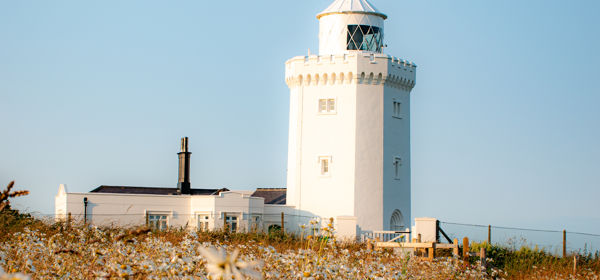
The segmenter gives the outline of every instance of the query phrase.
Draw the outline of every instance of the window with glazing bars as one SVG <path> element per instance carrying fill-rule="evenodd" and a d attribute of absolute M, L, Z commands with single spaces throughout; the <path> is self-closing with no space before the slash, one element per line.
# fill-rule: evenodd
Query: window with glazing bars
<path fill-rule="evenodd" d="M 160 230 L 166 230 L 168 226 L 168 216 L 163 214 L 148 214 L 147 216 L 148 226 L 153 229 Z"/>
<path fill-rule="evenodd" d="M 357 50 L 370 51 L 379 53 L 382 51 L 383 41 L 383 36 L 380 28 L 375 26 L 363 25 L 348 25 L 347 42 L 347 50 Z"/>
<path fill-rule="evenodd" d="M 197 229 L 200 231 L 208 231 L 209 229 L 209 222 L 210 218 L 208 214 L 200 214 L 202 215 L 198 215 L 198 222 Z"/>
<path fill-rule="evenodd" d="M 401 112 L 402 114 L 401 107 L 401 102 L 394 100 L 393 103 L 393 117 L 400 118 L 402 117 Z"/>
<path fill-rule="evenodd" d="M 319 109 L 319 113 L 335 113 L 336 111 L 336 104 L 335 99 L 319 99 L 319 105 L 318 103 Z"/>
<path fill-rule="evenodd" d="M 330 173 L 330 169 L 331 157 L 329 156 L 321 156 L 320 158 L 319 156 L 320 171 L 320 175 L 324 176 L 328 176 Z"/>
<path fill-rule="evenodd" d="M 236 232 L 238 228 L 238 217 L 236 216 L 231 216 L 227 215 L 226 218 L 227 227 L 230 232 Z"/>

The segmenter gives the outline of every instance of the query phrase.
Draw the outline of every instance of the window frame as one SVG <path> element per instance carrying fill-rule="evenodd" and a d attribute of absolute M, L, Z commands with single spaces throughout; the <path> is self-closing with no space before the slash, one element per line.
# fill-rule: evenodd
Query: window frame
<path fill-rule="evenodd" d="M 321 115 L 333 115 L 337 114 L 337 107 L 338 105 L 337 98 L 333 97 L 325 97 L 323 98 L 319 98 L 317 104 L 317 113 Z M 321 109 L 323 100 L 325 108 L 323 111 L 322 108 Z M 330 109 L 330 108 L 333 103 L 333 109 Z"/>
<path fill-rule="evenodd" d="M 365 51 L 377 53 L 381 53 L 383 48 L 384 44 L 383 28 L 374 25 L 358 24 L 347 24 L 346 27 L 346 50 L 351 51 Z M 366 35 L 372 35 L 371 40 L 366 39 Z M 359 37 L 355 36 L 360 34 L 360 43 L 355 39 L 359 39 Z"/>
<path fill-rule="evenodd" d="M 163 230 L 167 230 L 170 226 L 170 221 L 172 217 L 172 212 L 168 211 L 151 211 L 146 210 L 145 213 L 146 223 L 149 227 L 153 229 L 162 231 Z M 161 217 L 157 219 L 151 218 L 153 216 L 159 216 Z M 164 228 L 162 223 L 159 222 L 165 221 L 164 222 Z"/>
<path fill-rule="evenodd" d="M 232 233 L 234 233 L 239 232 L 241 220 L 241 216 L 239 212 L 233 212 L 235 213 L 228 212 L 224 212 L 224 216 L 225 216 L 222 223 L 227 224 L 227 230 Z M 235 219 L 235 229 L 232 224 L 234 223 L 233 221 L 229 222 L 228 219 L 232 219 L 232 221 L 234 217 Z"/>
<path fill-rule="evenodd" d="M 401 180 L 402 175 L 401 177 L 402 158 L 399 156 L 394 156 L 393 159 L 393 176 L 394 180 Z"/>
<path fill-rule="evenodd" d="M 262 221 L 262 215 L 260 214 L 251 214 L 249 224 L 250 222 L 250 227 L 251 231 L 258 232 L 261 227 L 260 225 Z"/>
<path fill-rule="evenodd" d="M 212 220 L 211 217 L 212 216 L 210 212 L 197 212 L 195 213 L 196 219 L 196 229 L 199 231 L 205 232 L 210 231 L 211 225 Z M 203 219 L 200 217 L 203 217 L 207 219 Z M 200 226 L 202 222 L 203 226 Z"/>
<path fill-rule="evenodd" d="M 392 117 L 399 119 L 401 119 L 403 118 L 402 111 L 402 103 L 399 99 L 395 99 L 395 97 L 392 102 Z"/>
<path fill-rule="evenodd" d="M 318 170 L 320 177 L 330 177 L 331 175 L 332 160 L 332 156 L 328 155 L 323 155 L 318 157 Z M 326 171 L 324 170 L 324 166 L 323 164 L 324 160 L 327 164 L 326 165 Z"/>

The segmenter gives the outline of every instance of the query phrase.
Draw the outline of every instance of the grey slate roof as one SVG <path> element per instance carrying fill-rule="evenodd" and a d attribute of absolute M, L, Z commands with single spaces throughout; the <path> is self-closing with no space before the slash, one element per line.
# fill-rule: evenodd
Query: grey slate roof
<path fill-rule="evenodd" d="M 264 198 L 264 204 L 273 204 L 282 205 L 286 204 L 286 188 L 257 188 L 255 192 L 250 196 L 255 197 L 260 197 Z"/>
<path fill-rule="evenodd" d="M 177 188 L 145 187 L 121 186 L 110 186 L 102 185 L 89 192 L 96 193 L 109 193 L 132 194 L 143 194 L 166 195 L 178 195 Z M 191 195 L 214 195 L 218 194 L 223 191 L 230 191 L 223 187 L 222 189 L 191 189 Z"/>

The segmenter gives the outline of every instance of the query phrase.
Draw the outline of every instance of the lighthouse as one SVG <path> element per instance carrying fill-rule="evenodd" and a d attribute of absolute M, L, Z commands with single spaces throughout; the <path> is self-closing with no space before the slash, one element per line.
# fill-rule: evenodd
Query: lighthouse
<path fill-rule="evenodd" d="M 355 220 L 358 231 L 394 230 L 402 231 L 409 227 L 411 214 L 410 93 L 415 84 L 416 64 L 385 53 L 384 25 L 387 15 L 379 11 L 368 0 L 337 0 L 316 16 L 319 21 L 319 55 L 295 56 L 285 63 L 285 78 L 290 91 L 290 106 L 287 181 L 287 204 L 293 207 L 299 217 L 314 217 Z"/>

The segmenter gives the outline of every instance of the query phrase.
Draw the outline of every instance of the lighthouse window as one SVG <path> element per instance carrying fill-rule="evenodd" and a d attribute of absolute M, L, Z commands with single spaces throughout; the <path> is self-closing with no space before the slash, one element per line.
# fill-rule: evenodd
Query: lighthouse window
<path fill-rule="evenodd" d="M 383 36 L 379 27 L 366 25 L 348 25 L 347 44 L 347 50 L 360 50 L 376 52 L 381 52 L 382 44 L 383 40 Z"/>
<path fill-rule="evenodd" d="M 401 168 L 402 162 L 400 157 L 394 157 L 393 165 L 394 171 L 394 179 L 399 180 L 397 179 L 401 179 Z"/>
<path fill-rule="evenodd" d="M 335 113 L 336 109 L 335 99 L 331 98 L 332 99 L 319 99 L 318 109 L 319 113 L 324 114 L 330 113 L 329 114 Z"/>
<path fill-rule="evenodd" d="M 330 168 L 331 156 L 321 156 L 320 158 L 319 156 L 320 174 L 322 176 L 326 176 L 330 175 Z"/>
<path fill-rule="evenodd" d="M 398 118 L 402 118 L 401 111 L 401 102 L 394 100 L 393 103 L 393 117 Z"/>

